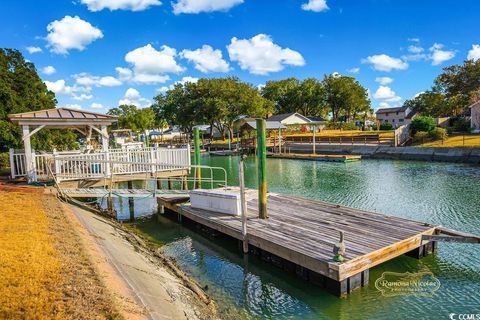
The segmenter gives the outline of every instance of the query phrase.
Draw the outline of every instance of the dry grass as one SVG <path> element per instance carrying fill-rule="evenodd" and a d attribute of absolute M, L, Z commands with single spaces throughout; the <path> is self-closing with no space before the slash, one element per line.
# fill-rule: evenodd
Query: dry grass
<path fill-rule="evenodd" d="M 79 243 L 79 238 L 64 214 L 61 204 L 53 196 L 26 192 L 0 192 L 0 211 L 2 215 L 0 219 L 0 291 L 0 319 L 102 319 L 121 318 L 114 308 L 105 288 L 83 248 Z"/>
<path fill-rule="evenodd" d="M 459 135 L 447 137 L 444 141 L 440 140 L 428 142 L 418 145 L 421 147 L 480 147 L 480 135 L 476 134 L 477 135 Z"/>

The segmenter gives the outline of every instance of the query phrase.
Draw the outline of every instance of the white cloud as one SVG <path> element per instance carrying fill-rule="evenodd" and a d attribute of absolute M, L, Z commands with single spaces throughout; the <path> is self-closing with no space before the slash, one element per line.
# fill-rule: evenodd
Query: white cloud
<path fill-rule="evenodd" d="M 227 47 L 229 54 L 231 60 L 238 62 L 242 70 L 248 70 L 250 73 L 260 75 L 266 75 L 272 72 L 277 72 L 283 70 L 285 65 L 301 66 L 305 65 L 305 60 L 299 52 L 286 48 L 282 48 L 273 42 L 270 36 L 263 34 L 259 34 L 249 39 L 238 39 L 235 37 L 231 39 L 231 43 Z"/>
<path fill-rule="evenodd" d="M 120 99 L 118 103 L 120 105 L 134 105 L 140 108 L 147 107 L 151 105 L 150 101 L 148 99 L 144 98 L 140 95 L 139 91 L 133 88 L 128 88 L 125 93 L 123 99 Z"/>
<path fill-rule="evenodd" d="M 56 71 L 56 69 L 52 66 L 47 66 L 43 68 L 42 69 L 42 73 L 46 74 L 47 75 L 51 75 L 55 73 Z"/>
<path fill-rule="evenodd" d="M 30 46 L 25 49 L 31 54 L 42 52 L 42 49 L 39 47 Z"/>
<path fill-rule="evenodd" d="M 60 107 L 62 108 L 77 109 L 82 109 L 82 106 L 77 104 L 67 104 L 63 106 Z"/>
<path fill-rule="evenodd" d="M 108 9 L 112 11 L 117 10 L 122 10 L 141 11 L 147 9 L 151 6 L 162 5 L 161 1 L 157 0 L 81 0 L 81 3 L 87 5 L 88 9 L 93 12 L 100 11 L 104 9 Z"/>
<path fill-rule="evenodd" d="M 233 7 L 237 5 L 242 4 L 245 0 L 177 0 L 177 2 L 173 3 L 172 2 L 174 14 L 179 14 L 183 13 L 194 14 L 202 12 L 227 11 Z"/>
<path fill-rule="evenodd" d="M 385 54 L 376 55 L 370 56 L 365 59 L 362 59 L 362 63 L 371 64 L 374 69 L 378 71 L 382 71 L 389 72 L 393 70 L 404 70 L 408 68 L 408 64 L 400 59 L 391 57 Z"/>
<path fill-rule="evenodd" d="M 410 53 L 416 53 L 414 54 L 420 53 L 424 51 L 424 48 L 419 46 L 414 45 L 410 45 L 407 49 Z"/>
<path fill-rule="evenodd" d="M 195 69 L 196 69 L 204 73 L 213 72 L 229 72 L 230 68 L 229 64 L 224 60 L 222 56 L 222 52 L 218 49 L 214 49 L 208 45 L 204 45 L 200 48 L 195 50 L 183 50 L 180 54 L 180 56 L 195 64 Z"/>
<path fill-rule="evenodd" d="M 131 80 L 133 76 L 133 71 L 128 68 L 120 67 L 116 67 L 115 69 L 118 74 L 118 77 L 120 81 L 127 81 Z"/>
<path fill-rule="evenodd" d="M 386 86 L 380 85 L 376 92 L 374 93 L 373 97 L 377 100 L 381 101 L 382 102 L 397 102 L 401 100 L 401 97 L 397 96 L 396 94 L 390 87 Z"/>
<path fill-rule="evenodd" d="M 187 77 L 184 77 L 180 80 L 179 80 L 168 86 L 162 86 L 161 88 L 157 89 L 157 92 L 164 93 L 165 93 L 169 90 L 172 90 L 176 84 L 194 83 L 198 82 L 199 79 L 194 77 L 189 76 L 185 76 Z"/>
<path fill-rule="evenodd" d="M 356 67 L 346 70 L 350 73 L 354 74 L 358 74 L 360 72 L 360 68 L 359 67 Z"/>
<path fill-rule="evenodd" d="M 93 98 L 93 95 L 83 94 L 83 93 L 79 95 L 75 95 L 75 94 L 71 97 L 75 100 L 80 101 L 89 100 Z"/>
<path fill-rule="evenodd" d="M 63 80 L 58 80 L 53 82 L 49 81 L 45 81 L 45 83 L 48 89 L 49 90 L 53 92 L 57 95 L 63 95 L 68 96 L 73 94 L 75 90 L 74 87 L 73 87 L 66 85 L 65 80 L 61 79 Z"/>
<path fill-rule="evenodd" d="M 95 102 L 91 104 L 90 107 L 90 108 L 97 109 L 101 109 L 105 108 L 102 104 L 98 103 L 95 103 Z"/>
<path fill-rule="evenodd" d="M 325 11 L 329 9 L 328 4 L 327 6 L 326 0 L 309 0 L 308 3 L 306 3 L 302 4 L 301 8 L 304 10 L 308 11 L 319 12 Z"/>
<path fill-rule="evenodd" d="M 133 66 L 133 72 L 128 70 L 127 68 L 117 67 L 116 70 L 119 74 L 120 77 L 127 78 L 132 81 L 145 84 L 164 83 L 170 79 L 170 77 L 164 73 L 178 73 L 182 72 L 186 69 L 178 64 L 176 61 L 177 54 L 176 50 L 165 45 L 161 47 L 161 50 L 157 50 L 150 44 L 146 45 L 146 46 L 135 49 L 127 53 L 124 60 Z"/>
<path fill-rule="evenodd" d="M 110 76 L 94 76 L 87 73 L 82 73 L 78 74 L 72 75 L 78 85 L 83 86 L 111 87 L 118 86 L 122 84 L 122 82 L 118 79 L 114 77 Z"/>
<path fill-rule="evenodd" d="M 443 44 L 441 44 L 435 43 L 429 50 L 431 51 L 431 55 L 432 65 L 438 65 L 455 57 L 455 51 L 447 50 L 443 50 Z"/>
<path fill-rule="evenodd" d="M 473 46 L 472 44 L 472 48 L 473 49 L 469 50 L 467 58 L 468 60 L 472 60 L 477 61 L 479 58 L 480 60 L 480 45 L 476 44 L 474 44 Z"/>
<path fill-rule="evenodd" d="M 101 30 L 93 26 L 88 22 L 83 20 L 77 16 L 73 17 L 69 16 L 65 16 L 61 21 L 56 20 L 48 24 L 47 28 L 48 34 L 46 38 L 51 51 L 58 54 L 67 54 L 69 50 L 74 49 L 81 51 L 85 49 L 87 45 L 94 41 L 103 37 L 103 34 Z"/>
<path fill-rule="evenodd" d="M 418 38 L 408 38 L 407 40 L 411 42 L 416 42 L 416 43 L 420 42 L 420 39 Z"/>
<path fill-rule="evenodd" d="M 375 78 L 375 81 L 379 83 L 381 85 L 387 85 L 393 82 L 394 80 L 393 78 L 387 77 L 379 77 Z"/>

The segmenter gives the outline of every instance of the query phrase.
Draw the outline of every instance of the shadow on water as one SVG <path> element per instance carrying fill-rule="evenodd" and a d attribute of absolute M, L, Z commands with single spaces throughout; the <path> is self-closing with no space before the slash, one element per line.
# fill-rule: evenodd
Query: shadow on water
<path fill-rule="evenodd" d="M 155 217 L 147 217 L 135 223 L 136 228 L 162 244 L 164 253 L 174 258 L 181 268 L 197 280 L 217 302 L 224 318 L 307 319 L 374 319 L 447 318 L 450 313 L 478 313 L 480 285 L 480 246 L 440 243 L 436 253 L 421 260 L 403 256 L 371 269 L 369 286 L 355 291 L 346 298 L 339 299 L 310 284 L 267 263 L 256 257 L 250 256 L 246 259 L 239 251 L 236 242 L 224 239 L 211 239 L 162 215 L 159 220 Z M 480 233 L 480 168 L 466 165 L 437 163 L 371 160 L 345 164 L 273 159 L 267 162 L 269 190 L 338 203 L 359 208 L 443 225 L 460 230 Z M 385 271 L 402 272 L 430 271 L 440 280 L 441 288 L 431 297 L 403 296 L 383 297 L 373 284 Z M 237 185 L 238 170 L 236 157 L 202 157 L 203 164 L 226 167 L 230 185 Z M 137 216 L 148 215 L 156 211 L 156 203 L 151 199 L 135 201 Z M 246 163 L 246 183 L 248 187 L 256 187 L 255 158 L 249 158 Z M 128 203 L 124 200 L 115 204 L 121 213 L 128 217 Z"/>

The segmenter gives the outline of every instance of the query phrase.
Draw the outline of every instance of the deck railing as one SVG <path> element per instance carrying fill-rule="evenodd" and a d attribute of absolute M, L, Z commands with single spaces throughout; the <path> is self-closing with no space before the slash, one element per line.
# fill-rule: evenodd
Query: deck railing
<path fill-rule="evenodd" d="M 82 153 L 79 151 L 75 151 L 48 153 L 39 153 L 33 152 L 32 157 L 34 160 L 35 180 L 46 180 L 52 178 L 50 172 L 56 175 L 59 180 L 69 180 L 102 178 L 111 174 L 130 174 L 153 173 L 164 171 L 170 171 L 191 166 L 190 153 L 190 147 L 188 144 L 186 148 L 160 148 L 154 147 L 129 150 L 115 149 L 111 149 L 107 152 Z M 13 178 L 22 177 L 27 175 L 25 155 L 23 150 L 16 150 L 10 149 L 11 176 Z M 106 166 L 106 161 L 112 161 L 112 166 Z"/>

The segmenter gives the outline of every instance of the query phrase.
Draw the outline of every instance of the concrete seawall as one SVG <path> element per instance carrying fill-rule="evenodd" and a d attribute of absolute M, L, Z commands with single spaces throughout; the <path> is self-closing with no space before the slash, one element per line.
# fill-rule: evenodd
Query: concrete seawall
<path fill-rule="evenodd" d="M 480 148 L 432 148 L 410 147 L 372 146 L 374 145 L 316 145 L 316 154 L 334 154 L 357 155 L 361 155 L 366 158 L 383 159 L 408 160 L 435 161 L 463 163 L 480 164 Z M 312 153 L 312 144 L 289 144 L 289 151 L 293 153 Z"/>

